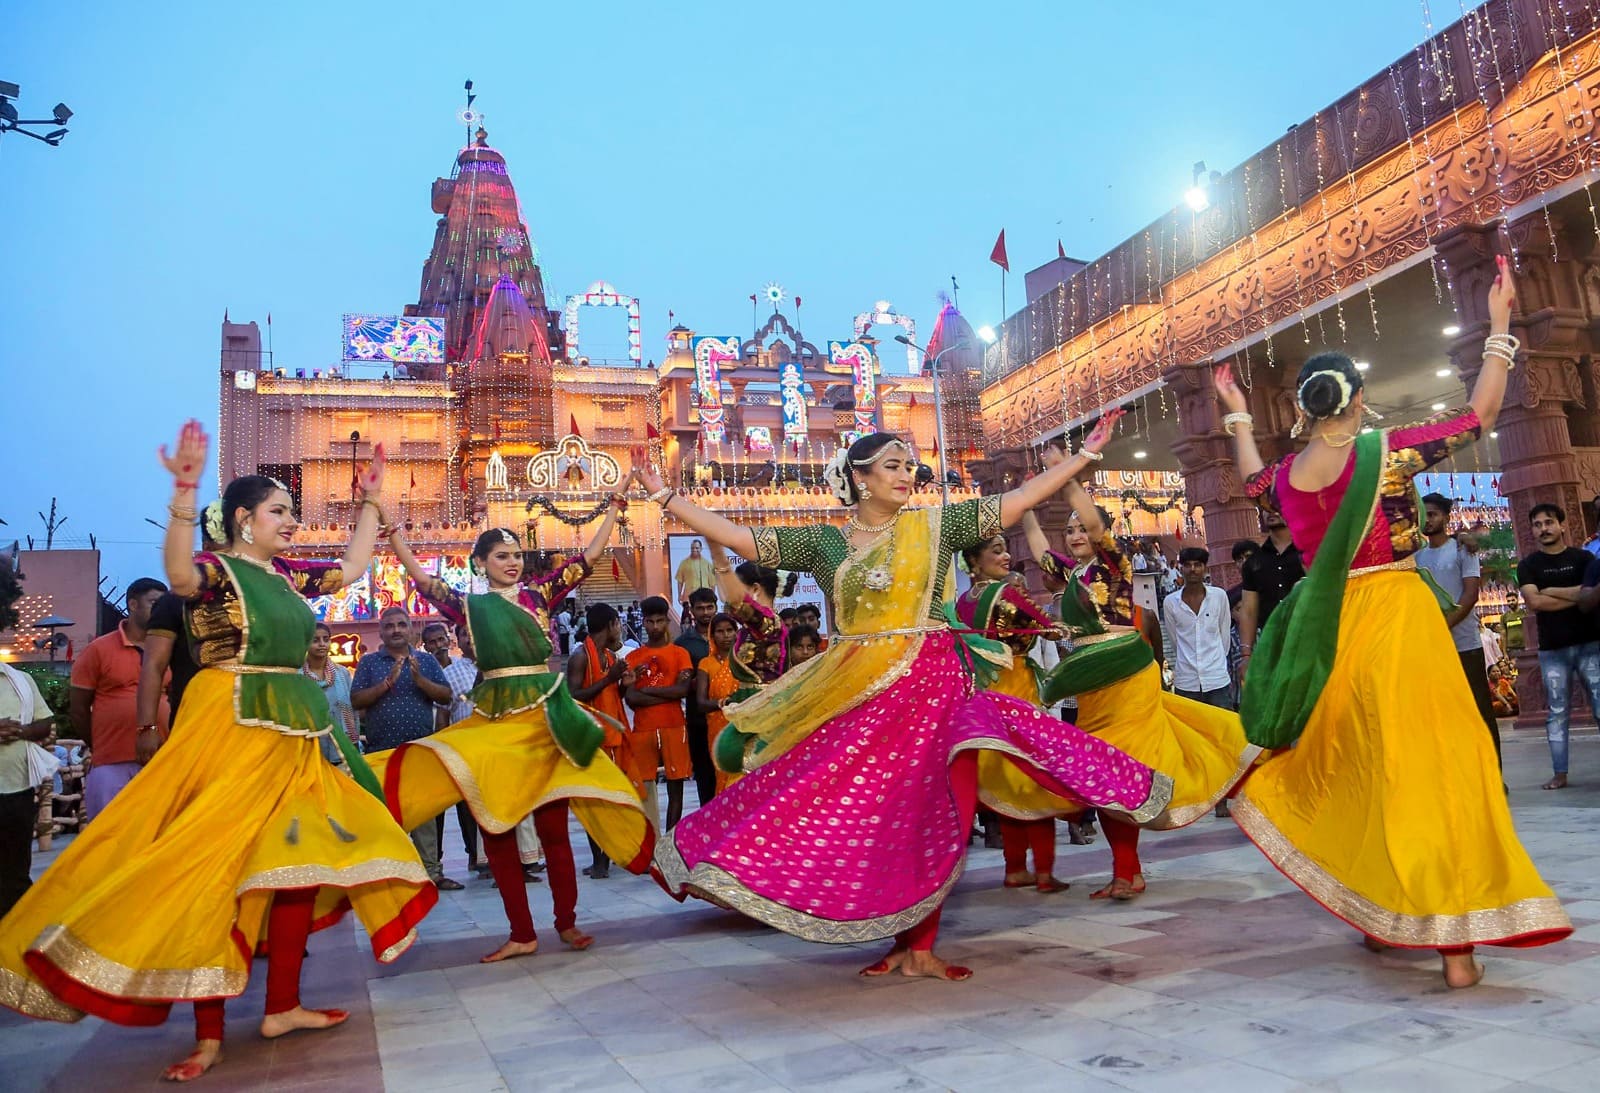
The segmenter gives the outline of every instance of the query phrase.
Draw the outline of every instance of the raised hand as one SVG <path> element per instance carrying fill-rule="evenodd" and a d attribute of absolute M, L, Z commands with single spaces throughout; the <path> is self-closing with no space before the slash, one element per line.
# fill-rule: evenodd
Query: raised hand
<path fill-rule="evenodd" d="M 1065 460 L 1065 455 L 1060 447 L 1053 443 L 1046 443 L 1041 454 L 1041 462 L 1046 469 L 1057 466 Z"/>
<path fill-rule="evenodd" d="M 1084 451 L 1099 452 L 1109 443 L 1116 423 L 1125 415 L 1126 411 L 1119 408 L 1114 408 L 1103 415 L 1094 428 L 1081 444 Z"/>
<path fill-rule="evenodd" d="M 379 442 L 374 446 L 372 459 L 359 476 L 359 486 L 365 495 L 376 498 L 381 492 L 386 466 L 386 456 L 383 444 Z"/>
<path fill-rule="evenodd" d="M 1510 314 L 1515 303 L 1515 290 L 1508 261 L 1505 256 L 1497 256 L 1496 260 L 1498 273 L 1488 292 L 1488 307 L 1490 315 L 1492 333 L 1505 333 L 1509 331 Z"/>
<path fill-rule="evenodd" d="M 196 487 L 203 472 L 209 445 L 209 438 L 197 420 L 191 419 L 182 426 L 174 453 L 169 454 L 166 444 L 160 445 L 159 454 L 161 462 L 172 475 L 178 487 L 188 489 Z"/>
<path fill-rule="evenodd" d="M 1217 366 L 1214 372 L 1214 386 L 1218 399 L 1228 412 L 1245 412 L 1248 407 L 1247 397 L 1236 381 L 1231 364 L 1226 362 Z"/>
<path fill-rule="evenodd" d="M 647 447 L 641 446 L 633 446 L 631 451 L 632 465 L 630 475 L 641 484 L 647 493 L 654 493 L 664 488 L 664 482 L 661 476 L 651 464 Z"/>

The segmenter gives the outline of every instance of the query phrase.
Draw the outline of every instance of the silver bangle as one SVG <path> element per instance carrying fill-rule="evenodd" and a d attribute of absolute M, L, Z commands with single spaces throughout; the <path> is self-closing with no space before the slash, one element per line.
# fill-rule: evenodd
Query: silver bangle
<path fill-rule="evenodd" d="M 1253 427 L 1253 415 L 1247 412 L 1230 412 L 1223 417 L 1222 424 L 1225 432 L 1230 436 L 1236 435 L 1235 430 L 1238 425 L 1249 425 Z"/>
<path fill-rule="evenodd" d="M 1105 456 L 1103 452 L 1084 449 L 1080 449 L 1077 455 L 1094 462 L 1099 462 L 1104 460 Z"/>
<path fill-rule="evenodd" d="M 648 496 L 648 500 L 664 507 L 668 504 L 676 492 L 674 488 L 669 486 L 665 486 L 660 490 L 656 491 Z"/>
<path fill-rule="evenodd" d="M 1509 371 L 1515 369 L 1515 357 L 1522 344 L 1520 339 L 1508 333 L 1489 335 L 1485 340 L 1483 353 L 1485 360 L 1492 357 L 1502 361 Z"/>

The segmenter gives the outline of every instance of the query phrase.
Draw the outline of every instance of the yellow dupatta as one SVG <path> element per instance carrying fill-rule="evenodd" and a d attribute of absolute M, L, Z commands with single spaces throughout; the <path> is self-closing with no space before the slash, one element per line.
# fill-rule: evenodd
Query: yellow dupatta
<path fill-rule="evenodd" d="M 860 550 L 852 550 L 838 569 L 834 583 L 834 617 L 838 632 L 825 651 L 779 678 L 754 697 L 726 709 L 730 723 L 717 742 L 717 764 L 730 772 L 749 771 L 784 754 L 823 724 L 859 706 L 907 675 L 929 632 L 940 625 L 929 618 L 940 545 L 942 509 L 902 510 L 893 528 Z M 866 575 L 878 568 L 887 568 L 891 578 L 883 589 L 869 588 Z"/>

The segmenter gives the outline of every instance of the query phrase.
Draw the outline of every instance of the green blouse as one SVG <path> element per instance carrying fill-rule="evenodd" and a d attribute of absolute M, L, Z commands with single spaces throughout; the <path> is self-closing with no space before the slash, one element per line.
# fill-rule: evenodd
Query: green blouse
<path fill-rule="evenodd" d="M 756 543 L 756 563 L 778 569 L 812 573 L 833 606 L 846 596 L 859 596 L 864 589 L 855 585 L 864 576 L 857 566 L 847 587 L 837 588 L 835 583 L 839 569 L 853 549 L 838 525 L 814 524 L 795 527 L 759 527 L 751 529 Z M 942 514 L 939 556 L 935 560 L 934 591 L 930 601 L 929 620 L 943 622 L 944 589 L 952 554 L 990 540 L 1001 532 L 1001 495 L 990 495 L 948 505 Z"/>

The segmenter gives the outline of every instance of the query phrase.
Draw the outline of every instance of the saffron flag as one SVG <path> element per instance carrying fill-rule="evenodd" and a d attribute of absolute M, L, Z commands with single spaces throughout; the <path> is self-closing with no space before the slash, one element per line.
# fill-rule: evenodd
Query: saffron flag
<path fill-rule="evenodd" d="M 570 415 L 570 433 L 575 436 L 581 436 L 575 414 Z"/>
<path fill-rule="evenodd" d="M 1064 250 L 1064 246 L 1058 237 L 1058 259 L 1065 259 L 1067 256 Z"/>
<path fill-rule="evenodd" d="M 990 261 L 998 265 L 1005 271 L 1009 273 L 1009 264 L 1007 255 L 1004 229 L 1002 228 L 990 256 Z"/>

